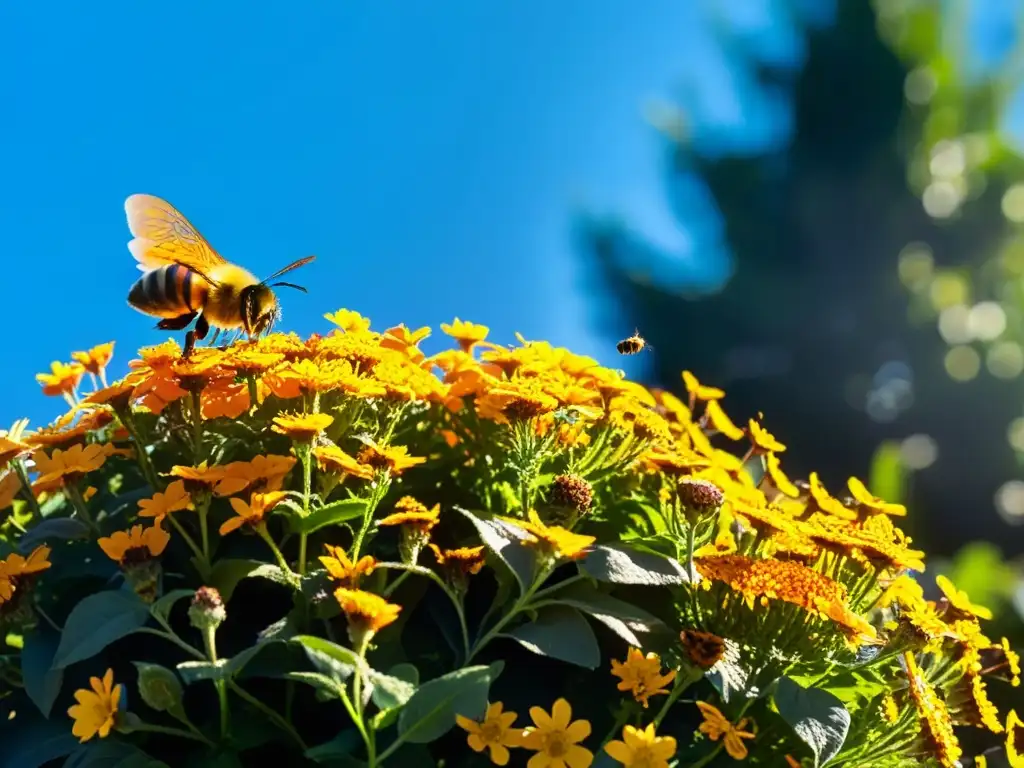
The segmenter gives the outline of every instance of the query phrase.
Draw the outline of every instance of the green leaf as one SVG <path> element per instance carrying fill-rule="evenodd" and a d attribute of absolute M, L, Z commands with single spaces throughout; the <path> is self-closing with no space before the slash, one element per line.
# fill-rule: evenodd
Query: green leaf
<path fill-rule="evenodd" d="M 497 674 L 491 667 L 481 665 L 460 669 L 430 681 L 421 686 L 406 704 L 399 718 L 398 727 L 399 738 L 406 742 L 422 744 L 434 741 L 449 731 L 455 723 L 455 715 L 460 714 L 475 719 L 481 716 L 486 709 L 489 686 Z"/>
<path fill-rule="evenodd" d="M 219 658 L 216 663 L 207 661 L 188 661 L 179 663 L 175 666 L 186 686 L 196 682 L 206 680 L 219 680 L 228 677 L 227 665 L 229 660 Z"/>
<path fill-rule="evenodd" d="M 65 718 L 56 718 L 52 721 L 38 720 L 17 726 L 17 731 L 5 736 L 0 754 L 0 768 L 37 768 L 72 753 L 80 746 L 78 739 L 70 732 L 69 721 Z"/>
<path fill-rule="evenodd" d="M 403 706 L 415 692 L 419 679 L 419 674 L 417 668 L 410 664 L 400 664 L 393 667 L 387 675 L 371 669 L 368 673 L 369 680 L 373 686 L 372 693 L 372 700 L 377 707 L 382 710 L 388 710 Z"/>
<path fill-rule="evenodd" d="M 315 510 L 305 517 L 292 517 L 289 521 L 292 531 L 299 533 L 312 533 L 326 526 L 335 524 L 362 517 L 366 508 L 366 500 L 351 498 L 335 501 Z"/>
<path fill-rule="evenodd" d="M 122 591 L 105 591 L 88 596 L 76 605 L 67 618 L 52 668 L 59 669 L 79 661 L 92 657 L 117 640 L 134 632 L 145 624 L 150 616 L 149 606 L 142 602 L 134 592 Z"/>
<path fill-rule="evenodd" d="M 824 690 L 813 688 L 803 688 L 787 677 L 782 677 L 778 681 L 774 696 L 774 702 L 781 716 L 811 749 L 814 755 L 815 768 L 826 763 L 841 750 L 850 726 L 851 716 L 838 698 Z"/>
<path fill-rule="evenodd" d="M 648 633 L 667 628 L 658 618 L 635 606 L 602 593 L 588 585 L 575 585 L 568 590 L 558 593 L 555 599 L 560 603 L 583 611 L 602 623 L 631 645 L 635 647 L 643 647 L 644 643 L 638 638 L 636 633 Z"/>
<path fill-rule="evenodd" d="M 689 579 L 684 569 L 676 560 L 651 553 L 621 546 L 597 545 L 580 563 L 580 567 L 583 572 L 597 580 L 612 583 L 660 586 L 687 583 Z"/>
<path fill-rule="evenodd" d="M 287 673 L 283 676 L 288 680 L 292 680 L 305 683 L 317 689 L 317 701 L 324 701 L 341 698 L 341 693 L 345 690 L 342 683 L 335 680 L 332 676 L 316 672 L 309 672 L 300 671 Z"/>
<path fill-rule="evenodd" d="M 361 737 L 356 729 L 351 728 L 340 733 L 329 741 L 307 749 L 304 757 L 318 763 L 350 765 L 365 765 L 365 762 L 359 761 L 352 757 L 352 753 L 364 745 Z"/>
<path fill-rule="evenodd" d="M 339 683 L 344 683 L 357 668 L 365 672 L 369 669 L 365 661 L 351 650 L 322 638 L 306 635 L 300 635 L 288 642 L 300 644 L 315 667 L 322 673 L 327 675 Z"/>
<path fill-rule="evenodd" d="M 168 768 L 167 764 L 151 757 L 127 741 L 104 740 L 83 745 L 68 757 L 62 768 Z"/>
<path fill-rule="evenodd" d="M 595 669 L 601 662 L 599 647 L 592 628 L 583 616 L 576 609 L 566 606 L 556 605 L 542 608 L 538 611 L 536 620 L 519 626 L 504 635 L 513 638 L 533 653 L 558 659 L 590 669 Z"/>
<path fill-rule="evenodd" d="M 166 626 L 168 623 L 168 617 L 176 602 L 186 597 L 192 597 L 194 594 L 194 590 L 186 589 L 178 589 L 170 592 L 157 599 L 150 607 L 150 613 L 159 623 Z"/>
<path fill-rule="evenodd" d="M 64 541 L 89 538 L 89 528 L 85 523 L 76 518 L 52 518 L 44 520 L 31 528 L 23 535 L 18 543 L 19 549 L 24 553 L 28 553 L 40 544 L 52 539 L 57 539 Z"/>
<path fill-rule="evenodd" d="M 182 712 L 183 686 L 174 672 L 160 665 L 142 662 L 133 662 L 138 672 L 138 691 L 145 704 L 158 712 Z"/>
<path fill-rule="evenodd" d="M 238 559 L 225 559 L 217 561 L 213 566 L 208 579 L 210 586 L 216 587 L 221 594 L 223 601 L 227 604 L 239 582 L 250 575 L 254 571 L 266 564 L 258 560 Z"/>
<path fill-rule="evenodd" d="M 533 553 L 520 543 L 525 534 L 519 529 L 497 520 L 484 520 L 468 510 L 455 506 L 454 508 L 470 520 L 476 529 L 482 541 L 492 553 L 504 563 L 515 577 L 522 593 L 532 581 L 535 567 L 535 559 Z"/>
<path fill-rule="evenodd" d="M 759 687 L 749 685 L 751 674 L 750 668 L 739 659 L 723 658 L 710 670 L 704 675 L 715 688 L 725 703 L 735 699 L 734 693 L 740 693 L 746 698 L 755 698 L 760 695 L 761 691 Z"/>
<path fill-rule="evenodd" d="M 39 627 L 25 637 L 21 655 L 21 668 L 24 688 L 26 693 L 45 718 L 49 717 L 53 704 L 61 689 L 63 682 L 63 669 L 52 669 L 53 662 L 60 640 L 60 634 L 45 627 Z"/>

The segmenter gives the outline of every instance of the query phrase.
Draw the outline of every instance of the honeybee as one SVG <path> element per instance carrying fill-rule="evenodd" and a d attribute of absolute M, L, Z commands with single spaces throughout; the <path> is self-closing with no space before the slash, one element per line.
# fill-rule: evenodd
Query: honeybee
<path fill-rule="evenodd" d="M 244 268 L 227 261 L 215 251 L 192 224 L 169 203 L 152 195 L 134 194 L 125 199 L 125 207 L 129 228 L 134 238 L 127 245 L 144 275 L 135 282 L 128 294 L 128 305 L 147 315 L 162 318 L 156 325 L 161 330 L 184 330 L 196 319 L 195 328 L 186 333 L 184 356 L 189 356 L 197 340 L 204 339 L 212 326 L 217 329 L 213 341 L 223 331 L 235 330 L 252 338 L 271 331 L 281 312 L 272 288 L 282 286 L 306 292 L 306 288 L 292 283 L 271 281 L 314 260 L 314 255 L 299 259 L 261 281 Z"/>
<path fill-rule="evenodd" d="M 618 352 L 623 355 L 632 355 L 637 354 L 649 345 L 647 343 L 636 330 L 633 335 L 617 343 L 616 347 Z"/>

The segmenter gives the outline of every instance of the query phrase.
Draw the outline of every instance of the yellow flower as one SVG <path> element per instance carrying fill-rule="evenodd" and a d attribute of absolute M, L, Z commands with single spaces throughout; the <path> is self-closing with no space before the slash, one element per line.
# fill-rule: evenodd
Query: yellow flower
<path fill-rule="evenodd" d="M 66 450 L 55 449 L 49 455 L 41 451 L 34 453 L 33 458 L 39 475 L 36 484 L 45 485 L 53 483 L 61 485 L 100 468 L 114 451 L 110 444 L 94 444 L 85 445 L 74 445 Z"/>
<path fill-rule="evenodd" d="M 139 501 L 139 518 L 155 518 L 159 521 L 169 514 L 178 511 L 194 508 L 191 497 L 187 491 L 183 480 L 176 480 L 169 484 L 164 492 L 157 492 L 151 498 Z"/>
<path fill-rule="evenodd" d="M 201 394 L 201 414 L 203 418 L 208 420 L 220 418 L 236 419 L 249 410 L 252 404 L 248 387 L 245 383 L 235 382 L 233 378 L 225 378 L 212 381 L 205 386 Z"/>
<path fill-rule="evenodd" d="M 84 438 L 89 432 L 101 429 L 113 421 L 113 415 L 107 410 L 98 410 L 84 413 L 74 426 L 69 426 L 80 411 L 76 409 L 60 419 L 52 426 L 24 436 L 25 442 L 35 447 L 45 448 L 54 447 L 60 447 L 64 448 L 75 442 L 84 442 Z"/>
<path fill-rule="evenodd" d="M 682 371 L 682 379 L 691 399 L 691 409 L 692 407 L 692 401 L 709 401 L 721 399 L 725 396 L 724 390 L 718 388 L 702 385 L 696 377 L 690 371 Z"/>
<path fill-rule="evenodd" d="M 786 446 L 778 441 L 776 438 L 754 419 L 748 420 L 748 434 L 755 451 L 780 453 L 786 451 Z"/>
<path fill-rule="evenodd" d="M 391 526 L 408 525 L 425 533 L 430 531 L 439 521 L 440 505 L 436 504 L 429 510 L 420 502 L 410 496 L 405 496 L 395 503 L 396 512 L 380 520 L 378 526 Z"/>
<path fill-rule="evenodd" d="M 275 491 L 267 493 L 253 493 L 249 503 L 237 498 L 228 499 L 236 516 L 228 519 L 220 527 L 219 532 L 222 537 L 244 525 L 254 527 L 263 524 L 264 516 L 286 497 L 285 492 Z"/>
<path fill-rule="evenodd" d="M 829 493 L 821 482 L 816 472 L 811 472 L 808 479 L 810 493 L 812 498 L 819 509 L 828 514 L 841 519 L 852 521 L 857 520 L 857 514 L 848 508 Z"/>
<path fill-rule="evenodd" d="M 343 588 L 338 588 L 334 593 L 336 599 L 351 625 L 362 631 L 376 632 L 397 620 L 401 606 L 389 603 L 380 596 L 366 591 Z"/>
<path fill-rule="evenodd" d="M 517 717 L 517 712 L 503 712 L 503 705 L 500 701 L 489 705 L 482 721 L 478 722 L 457 714 L 456 719 L 457 725 L 468 732 L 467 742 L 470 748 L 479 753 L 487 749 L 492 763 L 501 766 L 507 765 L 510 757 L 509 747 L 521 747 L 523 734 L 522 729 L 511 728 Z"/>
<path fill-rule="evenodd" d="M 1005 727 L 1006 731 L 1006 740 L 1005 744 L 1007 757 L 1011 768 L 1024 768 L 1024 725 L 1015 710 L 1011 710 L 1008 715 Z"/>
<path fill-rule="evenodd" d="M 209 466 L 205 461 L 195 467 L 180 465 L 173 466 L 171 470 L 167 475 L 182 479 L 187 489 L 194 491 L 200 489 L 211 489 L 224 479 L 225 471 L 223 466 Z"/>
<path fill-rule="evenodd" d="M 878 513 L 882 513 L 894 516 L 905 516 L 907 512 L 905 505 L 887 502 L 870 493 L 862 481 L 855 477 L 850 477 L 847 482 L 849 490 L 854 499 L 865 509 Z"/>
<path fill-rule="evenodd" d="M 336 325 L 344 331 L 349 332 L 363 332 L 368 330 L 370 326 L 370 320 L 364 317 L 357 312 L 343 308 L 331 313 L 324 314 L 324 318 Z"/>
<path fill-rule="evenodd" d="M 799 489 L 782 470 L 780 461 L 777 455 L 773 452 L 769 452 L 765 454 L 766 462 L 766 471 L 769 477 L 779 492 L 792 498 L 798 498 L 801 494 Z"/>
<path fill-rule="evenodd" d="M 367 440 L 357 459 L 362 464 L 378 470 L 387 469 L 394 475 L 400 475 L 407 469 L 424 463 L 428 460 L 424 457 L 415 457 L 410 455 L 406 446 L 380 446 L 375 441 Z"/>
<path fill-rule="evenodd" d="M 571 707 L 566 699 L 560 698 L 554 703 L 550 715 L 539 706 L 530 707 L 530 715 L 534 725 L 526 728 L 523 737 L 523 746 L 527 749 L 537 752 L 528 762 L 528 768 L 589 768 L 593 760 L 593 753 L 579 744 L 591 734 L 591 724 L 585 720 L 572 721 Z"/>
<path fill-rule="evenodd" d="M 463 321 L 456 317 L 452 324 L 442 323 L 440 327 L 443 332 L 456 340 L 464 352 L 469 353 L 479 343 L 485 340 L 489 332 L 489 328 L 485 326 Z"/>
<path fill-rule="evenodd" d="M 428 544 L 441 567 L 457 571 L 465 575 L 474 575 L 480 572 L 485 562 L 485 547 L 481 546 L 442 550 L 432 542 Z"/>
<path fill-rule="evenodd" d="M 677 748 L 676 739 L 670 736 L 662 737 L 656 736 L 654 723 L 650 723 L 644 730 L 626 725 L 623 730 L 623 741 L 611 740 L 605 747 L 605 751 L 615 760 L 627 768 L 668 768 L 670 759 L 675 755 Z"/>
<path fill-rule="evenodd" d="M 352 475 L 364 479 L 372 479 L 374 473 L 372 467 L 362 464 L 355 458 L 343 451 L 334 444 L 315 447 L 312 452 L 321 470 L 344 475 Z"/>
<path fill-rule="evenodd" d="M 1018 687 L 1020 683 L 1021 670 L 1020 657 L 1010 646 L 1007 638 L 1003 637 L 999 643 L 990 646 L 981 650 L 982 661 L 985 668 L 981 673 L 987 676 L 992 676 L 1010 683 L 1012 687 Z"/>
<path fill-rule="evenodd" d="M 67 364 L 54 361 L 51 365 L 50 373 L 37 374 L 36 378 L 42 385 L 43 394 L 49 396 L 62 396 L 69 397 L 73 396 L 85 371 L 82 365 L 78 363 Z"/>
<path fill-rule="evenodd" d="M 0 434 L 0 466 L 5 465 L 12 460 L 24 455 L 30 451 L 31 446 L 18 439 L 13 438 L 10 434 Z"/>
<path fill-rule="evenodd" d="M 577 534 L 558 526 L 547 526 L 540 519 L 534 510 L 530 510 L 530 519 L 526 521 L 520 520 L 510 520 L 510 522 L 526 531 L 531 536 L 522 543 L 543 551 L 550 555 L 560 558 L 571 559 L 578 559 L 584 557 L 588 552 L 588 548 L 596 541 L 596 537 Z"/>
<path fill-rule="evenodd" d="M 665 675 L 661 675 L 661 661 L 658 655 L 652 652 L 645 656 L 638 648 L 629 648 L 625 662 L 620 662 L 614 659 L 611 662 L 611 674 L 620 678 L 617 688 L 621 691 L 630 691 L 635 700 L 647 708 L 651 696 L 668 694 L 668 690 L 664 688 L 675 679 L 677 673 L 673 670 Z"/>
<path fill-rule="evenodd" d="M 350 588 L 356 588 L 361 577 L 370 575 L 374 570 L 377 564 L 376 559 L 369 555 L 363 556 L 354 564 L 341 547 L 324 544 L 329 556 L 320 556 L 319 559 L 332 579 L 341 583 L 341 585 Z"/>
<path fill-rule="evenodd" d="M 11 471 L 0 476 L 0 510 L 3 510 L 11 506 L 21 490 L 21 485 L 19 477 L 15 472 Z"/>
<path fill-rule="evenodd" d="M 694 629 L 683 629 L 680 634 L 681 642 L 688 658 L 696 666 L 702 669 L 710 669 L 725 655 L 726 649 L 725 639 L 715 634 Z"/>
<path fill-rule="evenodd" d="M 923 589 L 917 581 L 908 574 L 902 574 L 891 582 L 879 598 L 878 605 L 882 607 L 887 607 L 897 602 L 904 608 L 909 608 L 923 604 L 924 600 Z"/>
<path fill-rule="evenodd" d="M 735 425 L 722 408 L 720 404 L 719 400 L 708 400 L 705 410 L 705 414 L 709 420 L 713 428 L 727 437 L 732 440 L 740 440 L 744 435 L 744 431 Z"/>
<path fill-rule="evenodd" d="M 19 554 L 13 552 L 0 562 L 0 609 L 5 602 L 11 600 L 15 592 L 26 578 L 50 568 L 51 564 L 48 559 L 51 550 L 48 546 L 40 545 L 26 558 Z"/>
<path fill-rule="evenodd" d="M 935 756 L 944 768 L 954 768 L 957 764 L 962 752 L 947 710 L 944 700 L 924 678 L 919 669 L 912 653 L 906 652 L 903 656 L 906 667 L 910 695 L 917 710 L 921 725 L 921 737 L 928 751 Z"/>
<path fill-rule="evenodd" d="M 80 351 L 72 353 L 72 358 L 88 372 L 97 376 L 102 376 L 105 369 L 109 363 L 113 356 L 114 342 L 109 342 L 92 347 L 89 351 L 82 352 Z"/>
<path fill-rule="evenodd" d="M 152 526 L 145 528 L 141 525 L 132 526 L 129 531 L 116 531 L 111 536 L 100 538 L 97 543 L 109 558 L 123 566 L 158 557 L 162 554 L 170 540 L 170 534 L 162 528 L 160 521 L 156 520 Z"/>
<path fill-rule="evenodd" d="M 973 604 L 965 592 L 957 589 L 947 577 L 939 574 L 936 578 L 936 583 L 945 596 L 951 606 L 957 613 L 972 616 L 986 620 L 991 620 L 994 616 L 989 608 Z"/>
<path fill-rule="evenodd" d="M 332 424 L 334 419 L 328 414 L 317 413 L 313 414 L 281 414 L 273 419 L 273 431 L 287 436 L 298 442 L 310 442 Z"/>
<path fill-rule="evenodd" d="M 888 694 L 883 697 L 881 704 L 881 713 L 884 720 L 891 725 L 895 724 L 899 718 L 900 712 L 894 697 L 890 694 Z"/>
<path fill-rule="evenodd" d="M 222 475 L 214 487 L 214 493 L 219 496 L 232 496 L 248 488 L 258 492 L 278 491 L 282 488 L 284 480 L 297 462 L 296 457 L 275 455 L 262 455 L 254 457 L 250 462 L 240 461 L 232 462 L 220 468 Z"/>
<path fill-rule="evenodd" d="M 106 738 L 115 724 L 122 686 L 113 684 L 113 670 L 108 668 L 102 680 L 97 677 L 90 677 L 90 689 L 78 689 L 74 694 L 77 704 L 68 709 L 68 714 L 74 721 L 72 732 L 83 743 L 98 735 L 101 738 Z"/>
<path fill-rule="evenodd" d="M 703 715 L 704 720 L 699 727 L 700 732 L 705 733 L 713 742 L 724 736 L 724 743 L 727 753 L 735 760 L 744 760 L 749 753 L 743 739 L 754 739 L 755 733 L 744 730 L 749 719 L 745 718 L 734 725 L 714 706 L 702 701 L 695 702 Z"/>

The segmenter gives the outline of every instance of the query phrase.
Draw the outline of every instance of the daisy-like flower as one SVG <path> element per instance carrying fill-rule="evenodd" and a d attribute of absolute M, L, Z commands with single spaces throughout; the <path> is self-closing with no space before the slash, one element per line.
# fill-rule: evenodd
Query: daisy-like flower
<path fill-rule="evenodd" d="M 85 445 L 74 445 L 66 450 L 56 449 L 49 454 L 42 451 L 36 452 L 33 457 L 39 475 L 36 481 L 37 486 L 62 485 L 100 468 L 109 456 L 113 455 L 115 449 L 110 444 L 94 444 Z"/>
<path fill-rule="evenodd" d="M 844 520 L 853 521 L 857 519 L 857 513 L 847 508 L 844 504 L 829 493 L 819 478 L 817 472 L 811 472 L 808 479 L 810 496 L 821 511 L 827 514 Z"/>
<path fill-rule="evenodd" d="M 748 420 L 748 434 L 755 452 L 764 453 L 770 452 L 779 453 L 786 451 L 786 446 L 780 442 L 755 419 Z"/>
<path fill-rule="evenodd" d="M 714 387 L 702 385 L 699 381 L 696 376 L 689 371 L 683 371 L 682 374 L 683 383 L 691 399 L 690 409 L 692 410 L 694 401 L 705 401 L 718 400 L 724 398 L 725 394 L 724 390 Z"/>
<path fill-rule="evenodd" d="M 489 333 L 489 328 L 485 326 L 463 321 L 456 317 L 452 324 L 442 323 L 440 327 L 443 332 L 457 341 L 463 352 L 470 353 L 476 345 L 485 340 Z"/>
<path fill-rule="evenodd" d="M 368 330 L 370 326 L 370 320 L 355 311 L 342 308 L 332 313 L 328 313 L 324 315 L 325 319 L 334 324 L 346 332 L 364 332 Z"/>
<path fill-rule="evenodd" d="M 705 408 L 705 413 L 712 427 L 717 431 L 721 433 L 731 440 L 738 440 L 742 439 L 745 433 L 741 428 L 735 425 L 722 408 L 718 399 L 713 400 L 709 400 Z"/>
<path fill-rule="evenodd" d="M 294 456 L 260 455 L 247 462 L 243 461 L 232 462 L 220 468 L 223 475 L 214 487 L 214 493 L 219 496 L 231 496 L 247 489 L 258 492 L 266 492 L 279 491 L 282 487 L 285 479 L 297 462 Z"/>
<path fill-rule="evenodd" d="M 727 752 L 734 760 L 744 760 L 749 753 L 743 739 L 755 739 L 755 733 L 745 730 L 749 718 L 744 718 L 734 725 L 717 708 L 710 704 L 702 701 L 695 702 L 703 715 L 704 720 L 699 727 L 699 731 L 709 736 L 712 742 L 724 737 L 724 745 Z"/>
<path fill-rule="evenodd" d="M 847 482 L 850 493 L 859 504 L 862 510 L 894 516 L 905 516 L 907 512 L 905 505 L 888 502 L 871 494 L 863 482 L 855 477 L 850 477 Z"/>
<path fill-rule="evenodd" d="M 668 768 L 670 759 L 675 755 L 677 748 L 676 739 L 670 736 L 660 737 L 656 735 L 655 726 L 652 722 L 642 730 L 628 725 L 623 728 L 623 740 L 611 740 L 605 747 L 605 752 L 626 768 Z"/>
<path fill-rule="evenodd" d="M 111 536 L 98 539 L 98 545 L 109 558 L 123 566 L 131 566 L 160 556 L 170 541 L 170 534 L 163 528 L 157 519 L 152 526 L 144 528 L 141 524 L 133 526 L 127 531 L 116 531 Z"/>
<path fill-rule="evenodd" d="M 186 489 L 184 480 L 177 480 L 170 483 L 165 491 L 156 493 L 149 499 L 139 500 L 139 518 L 155 518 L 158 522 L 166 516 L 177 511 L 195 509 L 191 496 Z"/>
<path fill-rule="evenodd" d="M 354 457 L 332 444 L 314 447 L 312 452 L 321 470 L 341 475 L 351 475 L 363 479 L 372 479 L 374 474 L 373 467 L 361 463 Z"/>
<path fill-rule="evenodd" d="M 31 451 L 31 446 L 10 434 L 6 434 L 0 433 L 0 466 L 6 465 L 10 461 L 26 454 Z"/>
<path fill-rule="evenodd" d="M 106 368 L 113 356 L 115 342 L 109 342 L 92 347 L 87 351 L 77 351 L 72 353 L 73 360 L 83 367 L 85 371 L 103 379 Z"/>
<path fill-rule="evenodd" d="M 486 749 L 492 763 L 501 766 L 507 765 L 510 757 L 509 748 L 521 747 L 523 734 L 522 729 L 512 728 L 517 716 L 516 712 L 503 712 L 503 705 L 500 701 L 489 705 L 483 719 L 479 721 L 472 720 L 460 714 L 456 714 L 456 724 L 468 733 L 467 742 L 470 748 L 479 753 Z"/>
<path fill-rule="evenodd" d="M 369 555 L 364 556 L 354 563 L 352 561 L 341 547 L 325 544 L 328 555 L 319 557 L 320 561 L 324 566 L 331 578 L 336 581 L 342 586 L 353 589 L 357 587 L 360 579 L 371 574 L 377 565 L 376 559 Z"/>
<path fill-rule="evenodd" d="M 406 446 L 381 446 L 373 440 L 367 439 L 358 456 L 358 460 L 361 464 L 371 467 L 376 470 L 389 470 L 392 475 L 399 475 L 410 468 L 424 463 L 428 460 L 424 457 L 416 457 L 410 455 Z"/>
<path fill-rule="evenodd" d="M 185 488 L 192 494 L 202 491 L 209 491 L 224 479 L 225 469 L 221 466 L 209 466 L 205 461 L 197 466 L 190 466 L 178 465 L 173 467 L 167 475 L 184 480 Z"/>
<path fill-rule="evenodd" d="M 79 689 L 73 694 L 77 703 L 68 709 L 68 714 L 74 721 L 72 732 L 83 743 L 98 735 L 101 739 L 107 737 L 116 723 L 122 686 L 113 684 L 113 669 L 108 669 L 102 679 L 95 677 L 90 678 L 91 689 Z"/>
<path fill-rule="evenodd" d="M 1011 647 L 1007 638 L 1003 637 L 999 643 L 981 650 L 981 661 L 984 667 L 983 674 L 1007 681 L 1014 687 L 1019 687 L 1021 679 L 1021 669 L 1020 656 Z"/>
<path fill-rule="evenodd" d="M 428 533 L 439 521 L 440 505 L 436 503 L 433 508 L 429 509 L 423 504 L 411 496 L 405 496 L 395 503 L 395 512 L 379 521 L 378 526 L 395 526 L 400 525 L 413 527 Z"/>
<path fill-rule="evenodd" d="M 3 510 L 11 506 L 21 490 L 21 485 L 20 480 L 15 472 L 11 471 L 0 476 L 0 510 Z"/>
<path fill-rule="evenodd" d="M 30 584 L 35 575 L 51 567 L 48 557 L 51 551 L 50 547 L 40 544 L 27 558 L 17 553 L 11 553 L 4 559 L 0 561 L 0 611 L 6 603 L 12 600 L 15 591 L 26 587 L 26 581 Z"/>
<path fill-rule="evenodd" d="M 648 707 L 650 697 L 657 695 L 664 695 L 668 693 L 667 686 L 675 679 L 676 673 L 673 669 L 663 676 L 661 673 L 661 660 L 657 654 L 650 652 L 645 655 L 638 648 L 629 648 L 625 662 L 611 660 L 611 674 L 620 678 L 617 688 L 621 691 L 629 691 L 637 702 L 641 703 L 644 708 Z"/>
<path fill-rule="evenodd" d="M 286 493 L 277 491 L 267 493 L 253 493 L 248 503 L 238 498 L 231 498 L 229 501 L 236 516 L 228 519 L 219 528 L 219 535 L 223 536 L 244 526 L 255 527 L 263 524 L 265 515 L 286 497 Z"/>
<path fill-rule="evenodd" d="M 963 617 L 975 617 L 990 621 L 993 617 L 991 610 L 983 606 L 973 604 L 965 592 L 956 588 L 948 577 L 939 574 L 936 578 L 936 583 L 948 601 L 953 612 Z"/>
<path fill-rule="evenodd" d="M 544 524 L 534 510 L 530 510 L 529 520 L 510 520 L 509 522 L 521 528 L 529 534 L 529 538 L 523 541 L 525 545 L 536 549 L 550 558 L 573 560 L 582 558 L 587 554 L 591 545 L 596 541 L 596 537 L 577 534 L 558 526 L 548 526 Z"/>
<path fill-rule="evenodd" d="M 432 542 L 427 545 L 434 554 L 439 566 L 443 568 L 452 576 L 466 576 L 479 574 L 485 562 L 485 546 L 466 547 L 443 550 Z"/>
<path fill-rule="evenodd" d="M 51 365 L 51 371 L 47 373 L 36 374 L 36 378 L 42 386 L 43 394 L 49 396 L 63 396 L 68 399 L 73 399 L 79 383 L 86 370 L 78 363 L 62 363 L 55 360 Z"/>
<path fill-rule="evenodd" d="M 330 414 L 317 413 L 313 414 L 281 414 L 273 419 L 273 431 L 285 435 L 298 442 L 309 443 L 333 423 L 334 418 Z"/>
<path fill-rule="evenodd" d="M 338 588 L 334 593 L 335 598 L 347 618 L 349 635 L 354 646 L 358 647 L 362 645 L 383 628 L 396 621 L 401 610 L 401 606 L 390 603 L 376 594 L 356 589 Z"/>
<path fill-rule="evenodd" d="M 572 711 L 569 702 L 563 698 L 559 698 L 553 705 L 550 715 L 539 706 L 530 707 L 530 715 L 534 725 L 526 728 L 523 737 L 523 746 L 527 749 L 538 753 L 529 760 L 528 768 L 589 768 L 593 760 L 593 753 L 579 744 L 591 734 L 591 724 L 586 720 L 572 721 Z"/>
<path fill-rule="evenodd" d="M 781 463 L 777 455 L 773 452 L 769 452 L 765 454 L 766 469 L 766 475 L 778 491 L 786 496 L 793 498 L 797 498 L 801 495 L 800 490 L 783 471 L 781 467 Z"/>

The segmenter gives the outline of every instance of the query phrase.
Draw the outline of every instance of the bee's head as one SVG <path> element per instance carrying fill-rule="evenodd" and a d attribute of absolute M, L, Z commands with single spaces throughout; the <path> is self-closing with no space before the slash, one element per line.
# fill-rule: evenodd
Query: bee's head
<path fill-rule="evenodd" d="M 241 293 L 241 316 L 244 329 L 249 337 L 257 336 L 270 332 L 279 314 L 279 310 L 274 292 L 266 285 L 261 283 L 245 287 Z"/>

